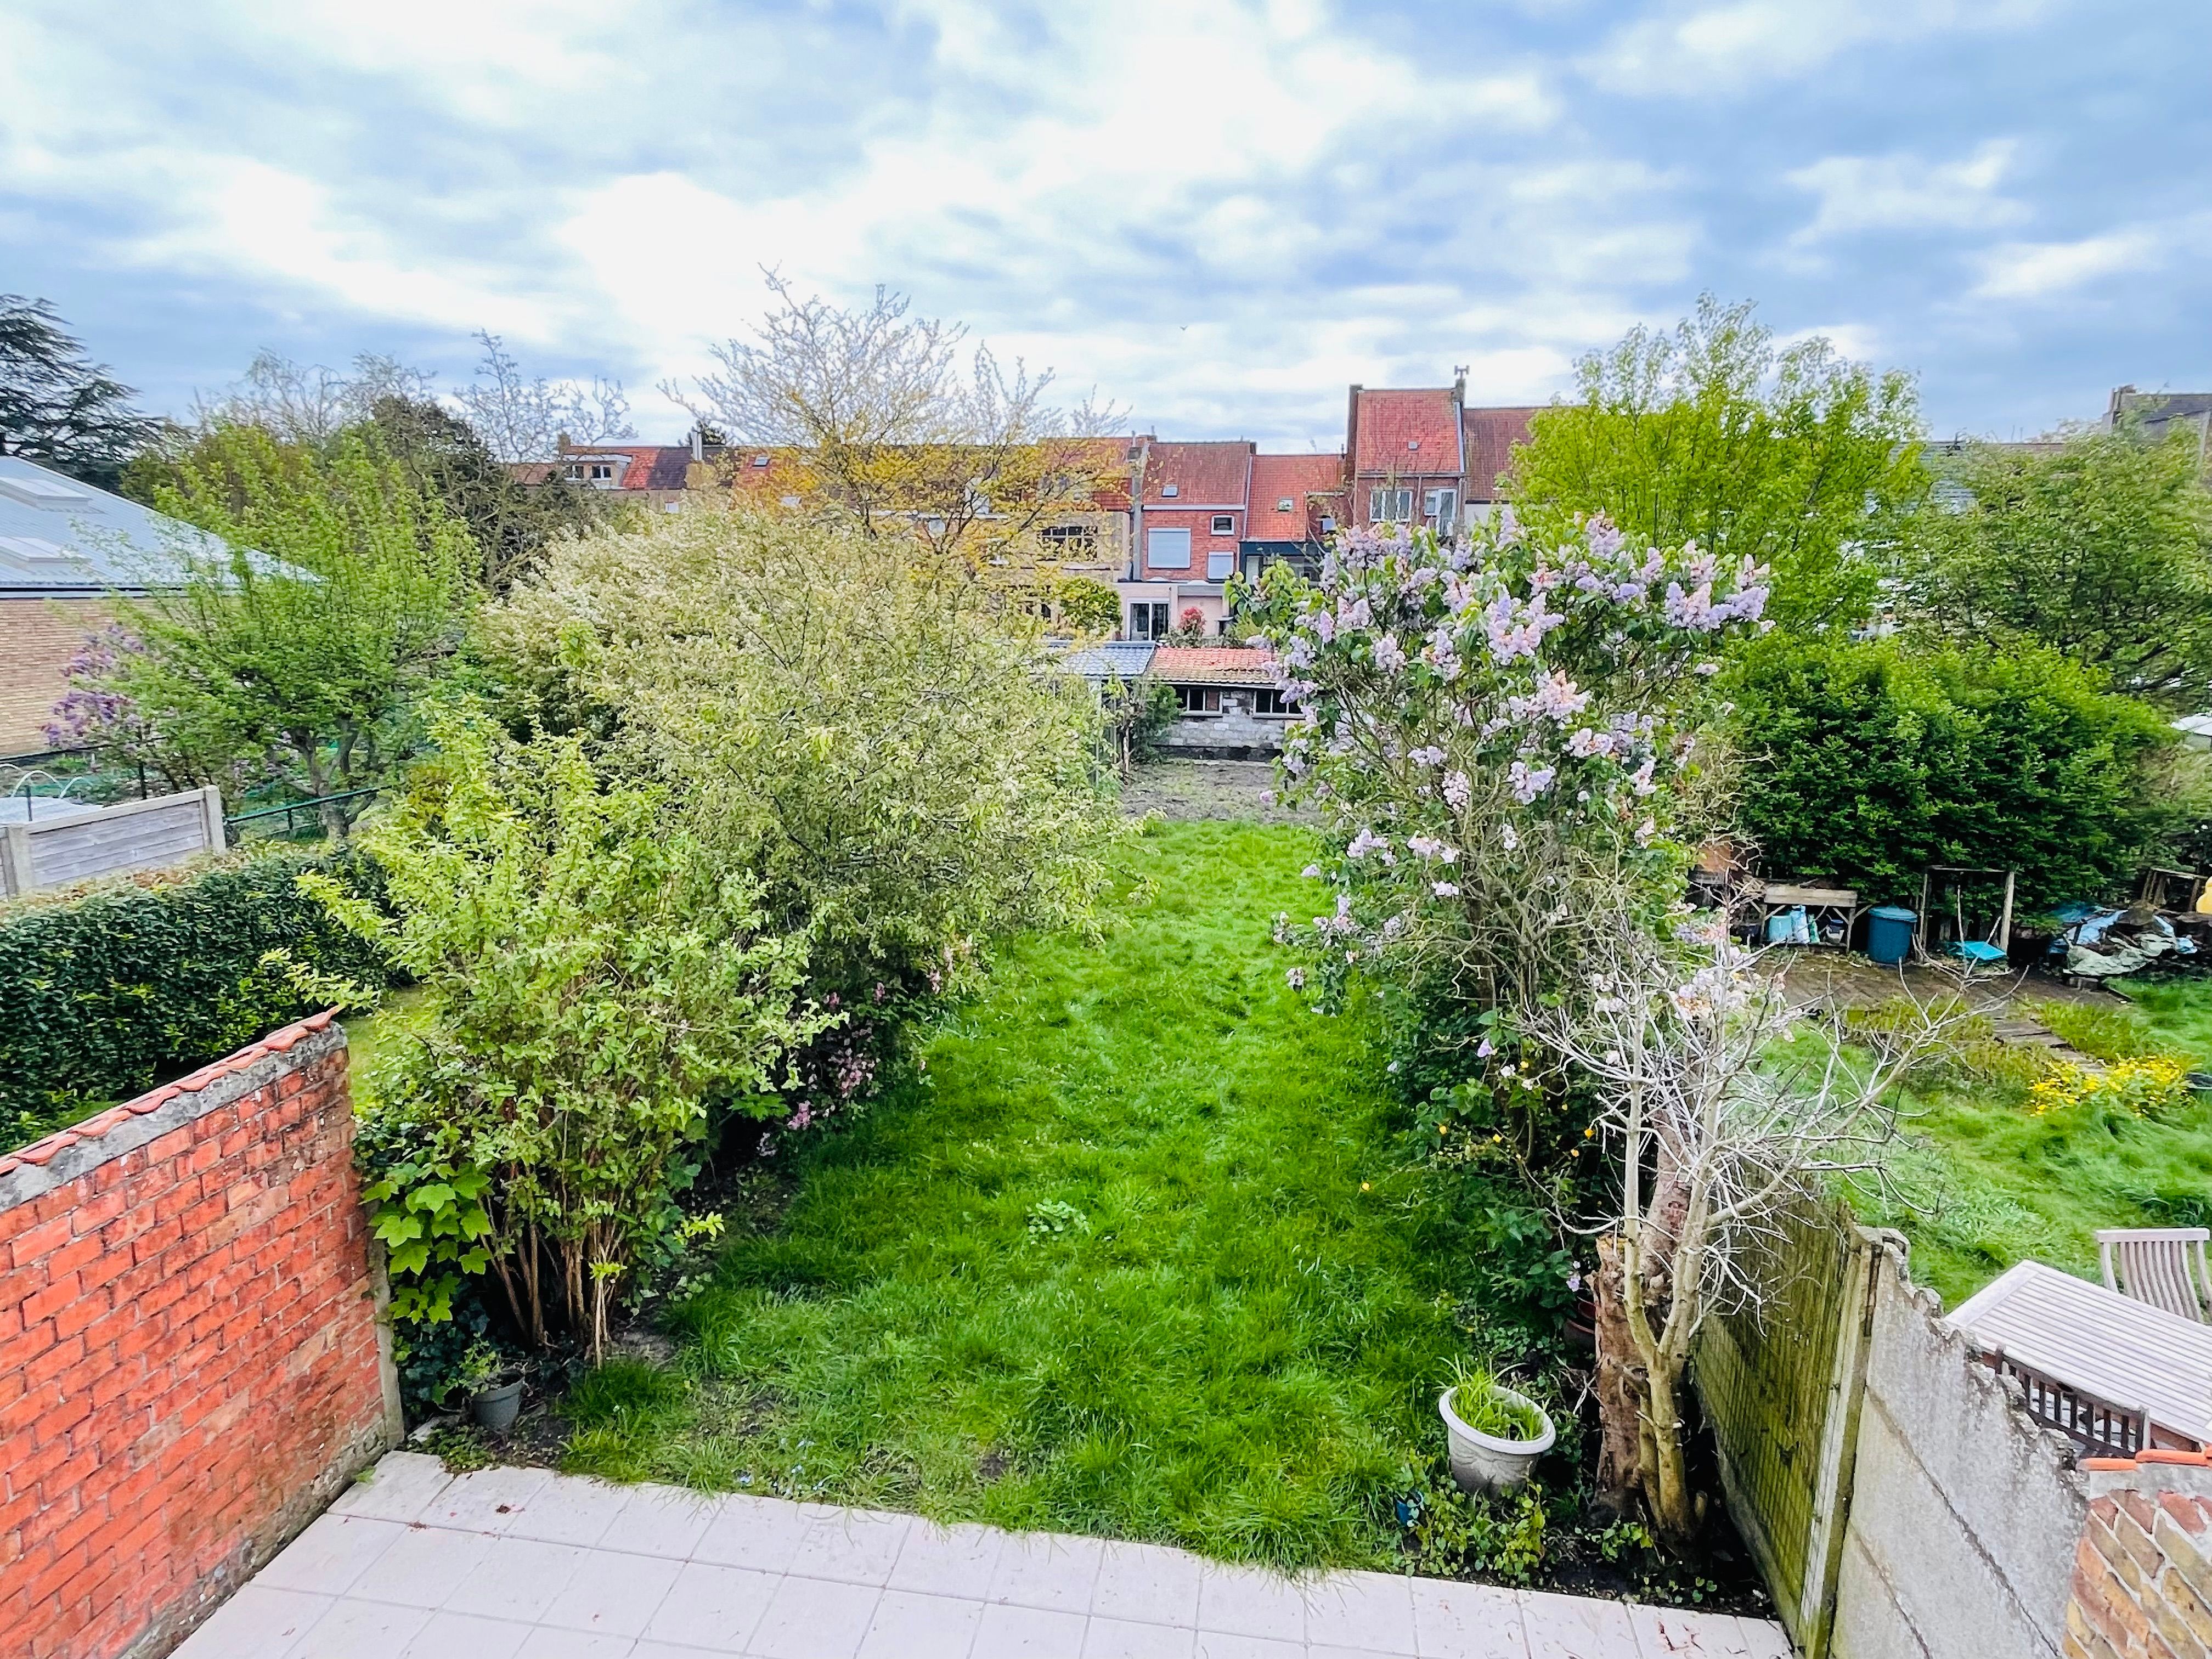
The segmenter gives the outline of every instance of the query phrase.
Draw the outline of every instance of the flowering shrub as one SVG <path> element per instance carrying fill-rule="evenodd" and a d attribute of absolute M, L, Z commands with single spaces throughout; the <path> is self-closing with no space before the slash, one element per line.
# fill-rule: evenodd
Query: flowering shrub
<path fill-rule="evenodd" d="M 1341 533 L 1311 586 L 1278 566 L 1237 597 L 1273 649 L 1282 684 L 1305 712 L 1287 731 L 1283 766 L 1291 795 L 1319 805 L 1334 829 L 1337 855 L 1307 872 L 1333 889 L 1328 906 L 1303 926 L 1282 920 L 1277 936 L 1305 947 L 1325 997 L 1360 965 L 1444 983 L 1443 995 L 1486 1016 L 1475 1056 L 1486 1060 L 1510 1035 L 1511 1018 L 1566 984 L 1578 933 L 1629 904 L 1658 923 L 1683 858 L 1673 833 L 1698 814 L 1704 773 L 1695 716 L 1724 633 L 1759 625 L 1769 592 L 1761 568 L 1724 565 L 1692 544 L 1672 551 L 1635 544 L 1603 518 L 1586 520 L 1566 542 L 1537 545 L 1507 514 L 1452 546 L 1423 529 L 1356 528 Z"/>
<path fill-rule="evenodd" d="M 2150 1055 L 2119 1059 L 2100 1073 L 2070 1065 L 2057 1066 L 2029 1088 L 2029 1112 L 2040 1118 L 2057 1111 L 2081 1109 L 2136 1118 L 2151 1116 L 2185 1102 L 2188 1093 L 2188 1066 L 2169 1056 Z"/>

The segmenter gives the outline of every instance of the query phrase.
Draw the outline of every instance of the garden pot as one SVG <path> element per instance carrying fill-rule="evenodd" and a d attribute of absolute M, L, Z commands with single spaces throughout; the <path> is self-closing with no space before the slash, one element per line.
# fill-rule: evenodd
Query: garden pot
<path fill-rule="evenodd" d="M 1507 1401 L 1534 1410 L 1542 1425 L 1541 1434 L 1528 1441 L 1503 1439 L 1478 1431 L 1463 1422 L 1453 1410 L 1456 1388 L 1447 1389 L 1439 1398 L 1438 1409 L 1448 1431 L 1450 1465 L 1454 1479 L 1462 1490 L 1504 1492 L 1517 1488 L 1528 1480 L 1535 1463 L 1554 1443 L 1555 1428 L 1547 1413 L 1522 1394 L 1501 1386 L 1496 1391 Z"/>
<path fill-rule="evenodd" d="M 518 1379 L 477 1393 L 471 1400 L 471 1413 L 477 1423 L 495 1433 L 504 1434 L 515 1421 L 520 1407 L 523 1382 Z"/>

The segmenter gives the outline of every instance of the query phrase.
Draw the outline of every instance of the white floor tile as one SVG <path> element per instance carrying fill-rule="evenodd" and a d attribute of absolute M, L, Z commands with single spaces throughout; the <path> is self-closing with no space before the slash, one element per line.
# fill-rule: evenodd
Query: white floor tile
<path fill-rule="evenodd" d="M 728 1496 L 715 1500 L 707 1525 L 692 1549 L 693 1559 L 776 1573 L 784 1571 L 815 1517 L 812 1512 L 790 1503 L 743 1496 Z"/>
<path fill-rule="evenodd" d="M 381 1554 L 410 1530 L 403 1522 L 327 1512 L 311 1524 L 255 1576 L 255 1582 L 268 1587 L 342 1595 Z"/>
<path fill-rule="evenodd" d="M 173 1659 L 279 1659 L 333 1606 L 333 1597 L 248 1583 L 242 1586 L 176 1650 Z"/>
<path fill-rule="evenodd" d="M 543 1625 L 636 1638 L 642 1634 L 675 1581 L 683 1564 L 663 1559 L 623 1555 L 604 1550 L 586 1552 L 564 1587 L 537 1620 Z"/>
<path fill-rule="evenodd" d="M 820 1579 L 787 1577 L 782 1580 L 749 1644 L 749 1652 L 763 1659 L 854 1659 L 883 1592 L 872 1587 Z"/>
<path fill-rule="evenodd" d="M 426 1507 L 420 1518 L 430 1526 L 497 1534 L 506 1533 L 554 1477 L 544 1469 L 501 1467 L 475 1471 L 455 1477 L 435 1500 Z"/>
<path fill-rule="evenodd" d="M 1791 1645 L 1781 1626 L 1774 1620 L 1740 1617 L 1735 1620 L 1744 1641 L 1746 1652 L 1753 1659 L 1793 1659 Z"/>
<path fill-rule="evenodd" d="M 984 1610 L 979 1599 L 961 1599 L 890 1589 L 878 1600 L 858 1659 L 969 1659 Z"/>
<path fill-rule="evenodd" d="M 1187 1620 L 1173 1624 L 1144 1622 L 1094 1614 L 1088 1623 L 1081 1659 L 1193 1659 L 1196 1633 Z"/>
<path fill-rule="evenodd" d="M 286 1659 L 392 1659 L 422 1630 L 432 1615 L 425 1609 L 368 1601 L 340 1600 L 289 1650 Z"/>
<path fill-rule="evenodd" d="M 635 1644 L 627 1638 L 541 1627 L 530 1630 L 514 1659 L 630 1659 Z"/>
<path fill-rule="evenodd" d="M 577 1574 L 586 1553 L 580 1548 L 525 1540 L 495 1539 L 473 1570 L 454 1589 L 442 1604 L 447 1609 L 485 1617 L 538 1622 Z"/>
<path fill-rule="evenodd" d="M 1242 1634 L 1200 1630 L 1195 1636 L 1194 1659 L 1306 1659 L 1307 1650 L 1303 1643 Z"/>
<path fill-rule="evenodd" d="M 717 1511 L 714 1498 L 682 1488 L 651 1484 L 627 1488 L 624 1504 L 602 1540 L 605 1547 L 626 1553 L 688 1559 Z"/>
<path fill-rule="evenodd" d="M 988 1598 L 991 1602 L 1081 1614 L 1088 1612 L 1103 1554 L 1102 1540 L 1028 1532 L 1006 1537 L 993 1576 Z"/>
<path fill-rule="evenodd" d="M 781 1581 L 776 1577 L 744 1569 L 693 1562 L 682 1565 L 674 1582 L 643 1632 L 647 1638 L 734 1653 L 742 1652 L 759 1624 Z"/>
<path fill-rule="evenodd" d="M 981 1601 L 986 1597 L 1005 1538 L 1003 1532 L 972 1524 L 942 1528 L 918 1519 L 909 1530 L 888 1582 L 890 1589 Z"/>
<path fill-rule="evenodd" d="M 801 1539 L 786 1571 L 793 1575 L 880 1587 L 888 1580 L 914 1521 L 907 1515 L 842 1509 L 817 1517 Z"/>
<path fill-rule="evenodd" d="M 430 1614 L 428 1622 L 404 1648 L 400 1659 L 514 1659 L 532 1628 L 525 1623 L 485 1619 L 471 1615 L 440 1612 Z"/>
<path fill-rule="evenodd" d="M 1737 1620 L 1705 1613 L 1638 1605 L 1626 1609 L 1637 1638 L 1638 1659 L 1750 1659 L 1751 1653 Z"/>
<path fill-rule="evenodd" d="M 1200 1630 L 1260 1637 L 1304 1644 L 1305 1605 L 1299 1584 L 1291 1579 L 1258 1569 L 1209 1564 L 1203 1570 L 1198 1621 Z"/>
<path fill-rule="evenodd" d="M 453 1479 L 439 1458 L 420 1454 L 393 1451 L 380 1460 L 366 1480 L 356 1480 L 342 1492 L 332 1505 L 332 1512 L 404 1522 L 415 1521 L 442 1493 Z"/>
<path fill-rule="evenodd" d="M 384 1550 L 348 1590 L 350 1597 L 434 1608 L 441 1607 L 489 1553 L 495 1540 L 488 1536 L 417 1526 L 407 1528 L 403 1535 Z"/>
<path fill-rule="evenodd" d="M 1184 1552 L 1137 1543 L 1109 1542 L 1104 1547 L 1090 1609 L 1095 1616 L 1162 1625 L 1196 1626 L 1202 1576 L 1200 1559 Z"/>
<path fill-rule="evenodd" d="M 1083 1613 L 1021 1605 L 992 1604 L 984 1609 L 971 1659 L 1080 1659 L 1087 1620 Z"/>
<path fill-rule="evenodd" d="M 1406 1577 L 1366 1572 L 1340 1572 L 1326 1575 L 1300 1585 L 1305 1601 L 1305 1638 L 1311 1645 L 1336 1647 L 1382 1655 L 1412 1656 L 1417 1651 L 1410 1582 Z"/>
<path fill-rule="evenodd" d="M 1521 1601 L 1515 1592 L 1502 1588 L 1418 1577 L 1409 1586 L 1414 1615 L 1417 1650 L 1422 1659 L 1525 1659 L 1528 1651 Z"/>
<path fill-rule="evenodd" d="M 505 1535 L 559 1543 L 590 1546 L 604 1543 L 610 1549 L 623 1549 L 622 1542 L 607 1535 L 617 1519 L 625 1510 L 632 1494 L 629 1489 L 590 1479 L 571 1478 L 550 1480 L 527 1498 L 496 1529 Z"/>
<path fill-rule="evenodd" d="M 1520 1591 L 1529 1659 L 1627 1659 L 1638 1652 L 1636 1638 L 1626 1605 L 1617 1601 L 1534 1591 Z"/>

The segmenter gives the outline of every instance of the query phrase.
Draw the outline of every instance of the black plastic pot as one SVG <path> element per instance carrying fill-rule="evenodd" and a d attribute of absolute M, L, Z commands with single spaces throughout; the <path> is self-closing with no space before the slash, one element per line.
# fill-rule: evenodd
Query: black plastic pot
<path fill-rule="evenodd" d="M 519 1379 L 477 1393 L 471 1400 L 471 1413 L 477 1424 L 495 1433 L 503 1434 L 511 1427 L 519 1413 L 523 1388 L 523 1382 Z"/>

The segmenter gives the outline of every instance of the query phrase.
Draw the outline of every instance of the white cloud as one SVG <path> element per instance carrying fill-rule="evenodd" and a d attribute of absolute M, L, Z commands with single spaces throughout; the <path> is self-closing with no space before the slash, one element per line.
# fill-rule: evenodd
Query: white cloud
<path fill-rule="evenodd" d="M 1907 153 L 1878 156 L 1830 156 L 1786 174 L 1787 181 L 1820 198 L 1814 217 L 1789 239 L 1799 247 L 1868 231 L 1995 228 L 2022 221 L 2029 212 L 2025 204 L 1999 192 L 1998 187 L 2012 167 L 2019 146 L 2009 138 L 1987 141 L 1964 160 L 1936 163 Z"/>
<path fill-rule="evenodd" d="M 1983 257 L 1983 277 L 1973 292 L 1983 298 L 2033 301 L 2059 296 L 2108 276 L 2144 270 L 2160 262 L 2161 240 L 2146 228 L 2128 228 L 2069 242 L 2012 243 L 1996 248 Z"/>
<path fill-rule="evenodd" d="M 1735 4 L 1678 6 L 1671 15 L 1640 20 L 1617 29 L 1583 65 L 1594 80 L 1612 90 L 1647 95 L 1700 97 L 1808 75 L 1847 52 L 1874 43 L 1908 41 L 1952 31 L 2003 29 L 2030 22 L 2049 9 L 2044 0 L 1738 0 Z"/>

